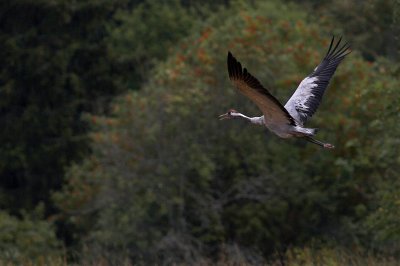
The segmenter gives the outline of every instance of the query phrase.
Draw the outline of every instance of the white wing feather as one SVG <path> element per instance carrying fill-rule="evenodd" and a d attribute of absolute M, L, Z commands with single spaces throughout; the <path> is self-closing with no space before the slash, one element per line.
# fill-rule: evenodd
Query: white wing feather
<path fill-rule="evenodd" d="M 332 48 L 334 41 L 333 37 L 330 46 L 326 55 L 322 61 L 314 70 L 311 74 L 304 79 L 302 81 L 292 96 L 284 106 L 299 125 L 303 125 L 316 111 L 322 99 L 322 97 L 328 85 L 331 78 L 335 72 L 337 67 L 344 58 L 344 57 L 350 53 L 348 44 L 345 44 L 338 49 L 341 39 L 341 37 L 332 50 Z"/>

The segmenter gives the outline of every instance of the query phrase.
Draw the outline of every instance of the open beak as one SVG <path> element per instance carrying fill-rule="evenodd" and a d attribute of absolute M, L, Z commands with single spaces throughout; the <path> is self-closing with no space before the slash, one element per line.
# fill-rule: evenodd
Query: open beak
<path fill-rule="evenodd" d="M 218 117 L 220 119 L 218 120 L 222 120 L 229 119 L 230 118 L 228 114 L 229 113 L 224 113 L 226 114 L 223 114 Z"/>

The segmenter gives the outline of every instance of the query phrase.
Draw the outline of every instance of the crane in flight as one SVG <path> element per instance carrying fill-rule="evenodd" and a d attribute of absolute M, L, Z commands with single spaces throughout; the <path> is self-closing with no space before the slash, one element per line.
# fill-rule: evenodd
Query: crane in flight
<path fill-rule="evenodd" d="M 291 137 L 303 138 L 308 141 L 326 148 L 333 149 L 334 145 L 328 143 L 324 143 L 313 138 L 316 133 L 316 129 L 304 127 L 305 122 L 315 113 L 320 103 L 331 78 L 339 64 L 350 52 L 348 42 L 341 46 L 340 45 L 342 37 L 336 43 L 333 36 L 327 53 L 321 62 L 310 75 L 303 79 L 292 96 L 284 106 L 265 88 L 261 84 L 258 80 L 249 73 L 246 68 L 242 68 L 241 63 L 228 51 L 227 62 L 229 77 L 233 84 L 243 95 L 247 97 L 255 103 L 261 111 L 263 115 L 258 117 L 249 117 L 231 108 L 228 112 L 219 116 L 220 120 L 239 118 L 244 119 L 254 124 L 264 126 L 281 138 L 293 138 Z"/>

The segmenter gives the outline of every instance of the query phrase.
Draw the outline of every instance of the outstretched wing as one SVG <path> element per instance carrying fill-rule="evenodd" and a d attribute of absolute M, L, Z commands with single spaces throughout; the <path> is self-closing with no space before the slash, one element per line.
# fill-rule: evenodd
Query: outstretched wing
<path fill-rule="evenodd" d="M 315 113 L 320 103 L 331 78 L 335 72 L 336 69 L 345 56 L 351 52 L 347 43 L 338 48 L 342 39 L 341 37 L 332 50 L 334 42 L 334 36 L 331 41 L 330 46 L 326 55 L 322 61 L 314 70 L 311 74 L 304 79 L 302 81 L 292 96 L 285 105 L 285 107 L 292 116 L 299 122 L 303 124 Z"/>
<path fill-rule="evenodd" d="M 255 103 L 263 113 L 264 117 L 268 123 L 282 125 L 286 124 L 296 126 L 295 121 L 293 118 L 277 99 L 269 93 L 269 91 L 262 86 L 259 81 L 248 72 L 246 68 L 242 68 L 241 64 L 236 60 L 230 52 L 228 52 L 227 62 L 228 68 L 229 77 L 239 91 Z"/>

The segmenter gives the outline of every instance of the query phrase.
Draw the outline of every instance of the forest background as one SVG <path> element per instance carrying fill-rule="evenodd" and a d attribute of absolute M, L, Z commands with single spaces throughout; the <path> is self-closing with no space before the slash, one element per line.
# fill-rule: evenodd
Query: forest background
<path fill-rule="evenodd" d="M 145 264 L 282 264 L 297 265 L 303 263 L 378 265 L 400 264 L 400 0 L 334 1 L 300 0 L 243 1 L 237 0 L 178 1 L 144 0 L 95 0 L 85 1 L 63 0 L 15 0 L 0 2 L 0 150 L 0 260 L 7 263 L 116 265 Z M 233 89 L 227 77 L 226 55 L 229 50 L 282 102 L 289 97 L 300 81 L 313 70 L 325 54 L 333 34 L 351 43 L 352 52 L 340 65 L 310 126 L 320 128 L 319 138 L 335 144 L 336 149 L 329 151 L 299 140 L 282 140 L 260 128 L 236 121 L 218 121 L 217 116 L 232 107 L 249 114 L 259 115 L 257 108 Z"/>

